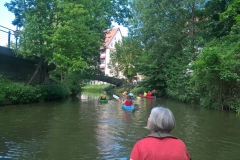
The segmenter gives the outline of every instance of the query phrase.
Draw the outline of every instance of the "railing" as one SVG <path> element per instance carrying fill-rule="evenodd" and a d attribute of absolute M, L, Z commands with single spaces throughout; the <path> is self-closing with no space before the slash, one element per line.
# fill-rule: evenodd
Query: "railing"
<path fill-rule="evenodd" d="M 14 30 L 8 28 L 1 25 L 0 26 L 0 46 L 1 46 L 13 49 L 17 49 L 18 47 L 18 39 L 19 31 L 17 30 L 14 31 Z"/>

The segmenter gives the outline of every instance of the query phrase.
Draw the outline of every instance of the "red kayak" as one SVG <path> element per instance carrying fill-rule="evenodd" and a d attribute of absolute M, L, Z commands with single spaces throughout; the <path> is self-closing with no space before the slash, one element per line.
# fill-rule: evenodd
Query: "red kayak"
<path fill-rule="evenodd" d="M 149 99 L 155 99 L 157 97 L 155 96 L 144 96 L 141 94 L 139 94 L 139 97 Z"/>

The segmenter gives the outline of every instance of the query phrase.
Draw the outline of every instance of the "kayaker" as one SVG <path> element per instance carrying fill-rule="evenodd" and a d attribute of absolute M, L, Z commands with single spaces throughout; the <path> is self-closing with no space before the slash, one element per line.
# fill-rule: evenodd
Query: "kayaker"
<path fill-rule="evenodd" d="M 175 160 L 175 159 L 182 160 L 189 160 L 191 159 L 186 146 L 184 142 L 176 137 L 170 135 L 170 132 L 174 129 L 175 125 L 175 119 L 172 113 L 168 108 L 162 107 L 154 107 L 151 111 L 150 115 L 147 122 L 147 129 L 150 130 L 151 134 L 146 137 L 145 137 L 137 142 L 136 143 L 133 148 L 130 155 L 130 160 L 142 160 L 146 159 L 151 160 L 161 159 L 166 160 L 164 159 Z"/>
<path fill-rule="evenodd" d="M 106 92 L 104 90 L 100 97 L 100 100 L 106 100 Z"/>
<path fill-rule="evenodd" d="M 130 91 L 129 95 L 132 100 L 134 98 L 134 94 Z"/>
<path fill-rule="evenodd" d="M 152 95 L 152 94 L 149 90 L 146 96 L 149 97 L 153 96 Z"/>
<path fill-rule="evenodd" d="M 147 95 L 146 91 L 145 90 L 143 96 L 146 97 Z"/>
<path fill-rule="evenodd" d="M 123 96 L 127 96 L 128 94 L 126 90 L 122 93 Z"/>
<path fill-rule="evenodd" d="M 124 100 L 122 100 L 122 104 L 124 104 L 126 106 L 132 106 L 132 100 L 130 96 L 128 95 L 126 99 Z"/>

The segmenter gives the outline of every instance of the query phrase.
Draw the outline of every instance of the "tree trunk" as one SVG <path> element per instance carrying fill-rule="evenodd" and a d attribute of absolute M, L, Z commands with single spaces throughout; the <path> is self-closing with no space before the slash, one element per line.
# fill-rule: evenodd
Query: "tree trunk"
<path fill-rule="evenodd" d="M 31 84 L 33 80 L 36 76 L 39 70 L 39 69 L 42 65 L 43 57 L 42 59 L 41 57 L 38 65 L 34 73 L 31 78 L 27 84 L 28 85 L 30 85 Z"/>
<path fill-rule="evenodd" d="M 68 70 L 66 70 L 66 75 L 65 76 L 64 83 L 66 83 L 68 79 Z"/>
<path fill-rule="evenodd" d="M 45 75 L 46 71 L 46 68 L 47 70 L 46 66 L 44 66 L 40 68 L 40 75 L 39 80 L 39 84 L 42 84 L 44 82 L 46 74 Z"/>

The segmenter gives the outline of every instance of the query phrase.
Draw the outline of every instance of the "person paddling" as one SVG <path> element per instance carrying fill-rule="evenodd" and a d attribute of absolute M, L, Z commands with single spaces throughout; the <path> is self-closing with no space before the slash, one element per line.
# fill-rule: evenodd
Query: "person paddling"
<path fill-rule="evenodd" d="M 131 99 L 134 99 L 134 94 L 130 91 L 129 95 Z"/>
<path fill-rule="evenodd" d="M 100 99 L 101 100 L 106 100 L 106 92 L 105 91 L 101 94 Z"/>
<path fill-rule="evenodd" d="M 126 106 L 132 106 L 132 100 L 130 96 L 128 95 L 126 99 L 124 100 L 122 100 L 122 104 L 124 104 Z"/>

